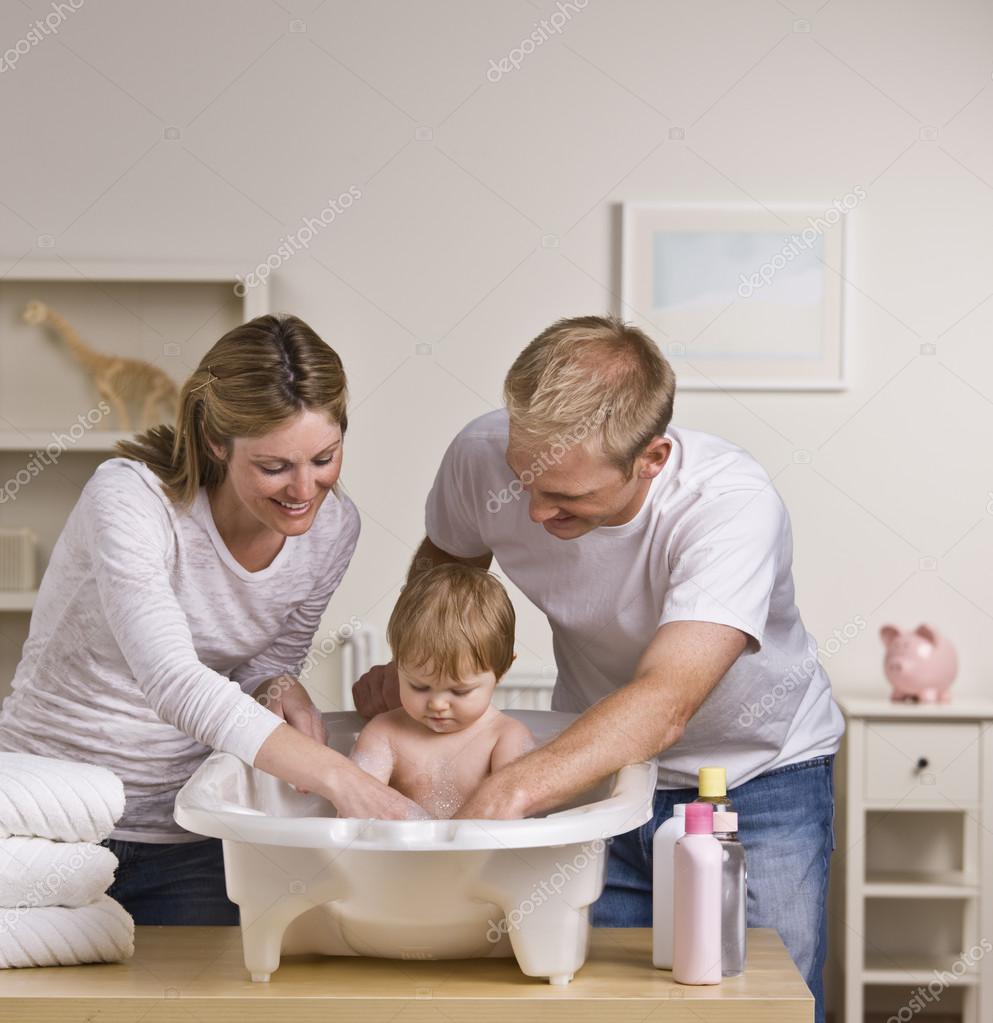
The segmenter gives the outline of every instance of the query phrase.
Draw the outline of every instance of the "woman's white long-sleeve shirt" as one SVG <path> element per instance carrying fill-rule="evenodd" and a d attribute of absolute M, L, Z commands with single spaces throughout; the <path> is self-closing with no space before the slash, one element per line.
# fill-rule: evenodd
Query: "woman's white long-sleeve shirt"
<path fill-rule="evenodd" d="M 127 805 L 113 837 L 150 842 L 196 840 L 172 819 L 175 794 L 212 749 L 230 752 L 250 765 L 265 740 L 282 720 L 249 695 L 264 680 L 283 674 L 298 675 L 326 608 L 352 557 L 361 527 L 357 510 L 347 496 L 328 494 L 306 534 L 288 537 L 272 564 L 252 573 L 235 560 L 218 534 L 203 487 L 188 511 L 178 511 L 162 490 L 158 477 L 142 463 L 116 457 L 101 464 L 87 483 L 60 536 L 42 580 L 12 692 L 0 708 L 0 748 L 102 765 L 121 777 Z"/>

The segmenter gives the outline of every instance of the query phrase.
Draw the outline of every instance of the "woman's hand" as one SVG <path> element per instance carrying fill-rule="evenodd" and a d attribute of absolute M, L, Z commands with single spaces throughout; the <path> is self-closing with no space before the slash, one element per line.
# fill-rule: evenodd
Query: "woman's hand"
<path fill-rule="evenodd" d="M 296 679 L 289 675 L 283 675 L 268 680 L 260 685 L 252 695 L 255 699 L 293 727 L 324 745 L 327 743 L 327 733 L 320 714 L 303 685 Z"/>
<path fill-rule="evenodd" d="M 334 804 L 340 817 L 388 819 L 431 819 L 431 815 L 416 803 L 381 782 L 350 761 L 346 761 L 335 769 L 333 780 L 327 787 L 327 792 L 322 794 Z"/>

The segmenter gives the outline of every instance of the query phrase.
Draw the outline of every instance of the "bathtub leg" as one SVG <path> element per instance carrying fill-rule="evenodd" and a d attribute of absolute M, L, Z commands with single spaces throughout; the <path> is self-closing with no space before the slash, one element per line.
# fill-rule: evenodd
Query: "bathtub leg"
<path fill-rule="evenodd" d="M 251 907 L 241 906 L 241 928 L 245 967 L 251 975 L 253 982 L 268 983 L 272 973 L 279 969 L 283 936 L 289 924 L 301 914 L 311 908 L 311 904 L 294 899 L 287 899 L 255 916 Z"/>
<path fill-rule="evenodd" d="M 532 977 L 547 977 L 552 985 L 568 985 L 587 957 L 589 938 L 588 910 L 585 906 L 577 909 L 567 905 L 548 903 L 521 920 L 518 926 L 510 929 L 509 935 L 514 953 L 522 972 Z"/>

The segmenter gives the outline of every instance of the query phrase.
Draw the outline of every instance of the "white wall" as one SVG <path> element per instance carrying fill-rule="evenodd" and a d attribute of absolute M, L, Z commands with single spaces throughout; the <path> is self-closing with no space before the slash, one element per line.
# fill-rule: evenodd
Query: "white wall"
<path fill-rule="evenodd" d="M 822 643 L 860 614 L 869 627 L 827 661 L 839 688 L 880 687 L 878 625 L 932 621 L 949 632 L 962 650 L 961 692 L 984 693 L 993 663 L 990 494 L 989 437 L 993 255 L 987 241 L 993 198 L 993 93 L 989 53 L 993 9 L 979 1 L 942 4 L 847 0 L 675 3 L 592 0 L 569 7 L 566 27 L 495 83 L 486 73 L 556 8 L 552 2 L 119 2 L 76 0 L 81 6 L 0 75 L 4 144 L 0 201 L 0 270 L 32 257 L 234 259 L 248 271 L 352 185 L 362 197 L 274 275 L 273 304 L 305 317 L 345 358 L 354 394 L 345 479 L 364 516 L 364 532 L 354 565 L 329 613 L 328 629 L 352 616 L 382 625 L 422 530 L 422 503 L 444 445 L 465 421 L 499 403 L 501 377 L 518 350 L 552 318 L 616 308 L 616 203 L 631 198 L 829 202 L 861 184 L 868 197 L 850 217 L 854 257 L 847 269 L 851 389 L 843 394 L 681 394 L 674 422 L 724 435 L 753 452 L 771 473 L 794 518 L 798 600 L 808 628 Z M 0 9 L 0 48 L 13 47 L 51 7 L 39 1 Z M 541 617 L 522 607 L 521 663 L 548 666 L 549 646 Z M 937 127 L 937 141 L 921 141 L 924 126 Z M 793 461 L 798 449 L 813 453 L 809 465 Z"/>
<path fill-rule="evenodd" d="M 467 419 L 499 403 L 501 377 L 518 349 L 554 317 L 616 307 L 616 203 L 631 198 L 829 202 L 860 184 L 869 196 L 849 218 L 854 256 L 847 269 L 851 389 L 844 394 L 681 394 L 675 423 L 723 434 L 752 451 L 771 472 L 793 515 L 798 598 L 807 626 L 822 643 L 860 614 L 870 626 L 827 662 L 839 688 L 879 687 L 879 624 L 933 621 L 960 644 L 962 692 L 984 693 L 993 658 L 988 636 L 993 594 L 987 563 L 991 547 L 989 437 L 993 255 L 987 241 L 993 198 L 993 99 L 989 55 L 993 10 L 981 1 L 939 4 L 849 0 L 681 3 L 586 0 L 561 31 L 496 83 L 486 73 L 556 8 L 552 2 L 135 2 L 77 1 L 81 6 L 0 75 L 4 144 L 0 204 L 0 273 L 17 261 L 43 257 L 235 259 L 248 271 L 333 198 L 355 186 L 362 197 L 275 274 L 274 305 L 303 315 L 345 357 L 354 396 L 345 476 L 366 523 L 357 559 L 329 614 L 328 628 L 352 615 L 382 625 L 422 530 L 422 502 L 445 443 Z M 51 7 L 38 1 L 0 9 L 0 48 L 14 47 Z M 540 617 L 522 608 L 521 663 L 549 664 L 549 647 Z M 925 126 L 937 127 L 937 141 L 921 141 Z M 793 461 L 798 449 L 813 453 L 809 465 Z"/>

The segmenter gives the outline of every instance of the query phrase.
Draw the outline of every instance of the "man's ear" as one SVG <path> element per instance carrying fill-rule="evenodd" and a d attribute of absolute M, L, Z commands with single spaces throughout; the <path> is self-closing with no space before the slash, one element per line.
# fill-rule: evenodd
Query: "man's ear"
<path fill-rule="evenodd" d="M 664 437 L 656 436 L 649 442 L 638 456 L 637 461 L 638 477 L 644 479 L 653 479 L 661 472 L 671 454 L 672 446 L 672 441 Z"/>

